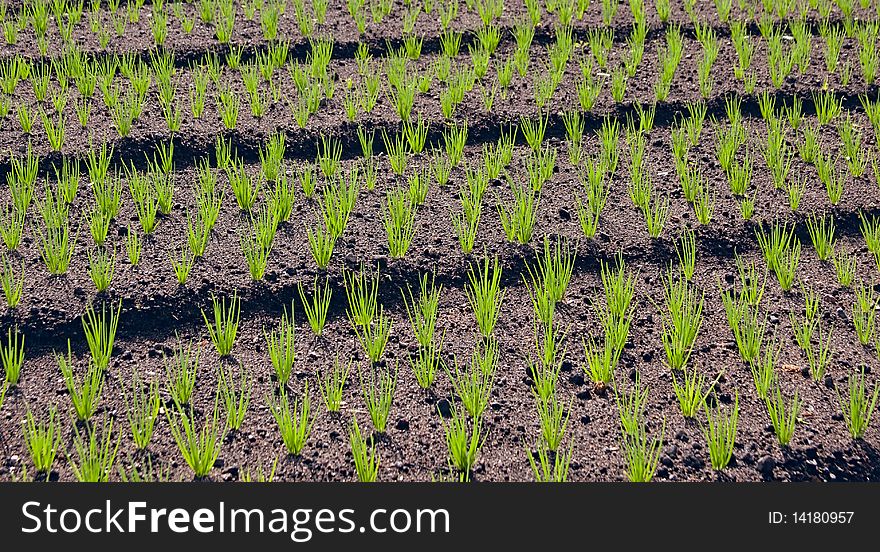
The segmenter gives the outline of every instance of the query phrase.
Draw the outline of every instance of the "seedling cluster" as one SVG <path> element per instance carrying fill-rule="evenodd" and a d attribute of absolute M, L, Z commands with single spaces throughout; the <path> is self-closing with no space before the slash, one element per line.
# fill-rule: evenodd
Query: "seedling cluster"
<path fill-rule="evenodd" d="M 144 481 L 190 478 L 257 480 L 617 480 L 692 479 L 827 478 L 859 451 L 838 437 L 875 444 L 880 338 L 876 318 L 880 272 L 880 98 L 878 94 L 880 3 L 876 0 L 720 0 L 704 5 L 664 0 L 240 0 L 0 0 L 0 282 L 5 310 L 0 331 L 0 438 L 7 445 L 5 474 L 17 480 Z M 754 465 L 760 455 L 780 459 L 773 474 Z M 877 479 L 868 468 L 847 478 Z"/>

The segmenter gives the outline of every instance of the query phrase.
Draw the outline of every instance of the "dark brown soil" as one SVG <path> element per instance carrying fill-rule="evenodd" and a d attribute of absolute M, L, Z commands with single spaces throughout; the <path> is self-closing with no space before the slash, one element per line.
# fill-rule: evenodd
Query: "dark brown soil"
<path fill-rule="evenodd" d="M 10 391 L 0 413 L 0 479 L 16 479 L 30 462 L 20 430 L 27 408 L 41 414 L 55 404 L 63 414 L 64 452 L 74 455 L 71 404 L 54 355 L 70 340 L 80 369 L 86 365 L 88 352 L 79 320 L 86 305 L 96 300 L 122 300 L 123 313 L 98 418 L 114 417 L 121 440 L 119 463 L 144 463 L 131 442 L 122 391 L 134 369 L 148 379 L 164 380 L 163 353 L 170 353 L 178 337 L 200 343 L 202 359 L 194 404 L 202 410 L 211 408 L 221 362 L 210 341 L 199 309 L 209 309 L 211 294 L 240 294 L 242 320 L 232 359 L 253 375 L 252 399 L 242 430 L 227 437 L 211 479 L 237 480 L 245 470 L 267 469 L 278 458 L 278 480 L 355 480 L 347 432 L 353 415 L 362 427 L 371 428 L 355 370 L 349 382 L 341 415 L 328 413 L 321 404 L 314 375 L 340 356 L 365 369 L 368 363 L 346 316 L 342 270 L 379 263 L 381 274 L 379 300 L 394 322 L 383 363 L 400 368 L 387 435 L 376 436 L 381 462 L 379 480 L 430 480 L 447 472 L 447 452 L 440 412 L 456 401 L 449 378 L 442 372 L 429 392 L 418 387 L 407 358 L 417 349 L 399 291 L 432 271 L 443 286 L 439 325 L 446 333 L 444 356 L 468 359 L 479 334 L 464 291 L 468 267 L 486 251 L 501 257 L 505 294 L 502 316 L 495 331 L 502 356 L 484 423 L 487 436 L 473 478 L 482 481 L 532 480 L 525 451 L 538 441 L 539 426 L 525 358 L 532 355 L 533 313 L 522 277 L 536 252 L 505 241 L 495 206 L 511 199 L 506 181 L 493 181 L 487 194 L 474 255 L 462 255 L 450 219 L 459 210 L 458 187 L 465 181 L 463 166 L 480 161 L 483 148 L 512 123 L 537 115 L 531 78 L 515 77 L 510 91 L 486 114 L 476 88 L 455 113 L 470 126 L 464 161 L 443 189 L 434 182 L 417 216 L 415 241 L 404 259 L 389 259 L 382 217 L 386 191 L 397 185 L 377 133 L 375 147 L 380 159 L 376 190 L 360 192 L 354 213 L 326 272 L 317 270 L 308 248 L 306 230 L 319 220 L 318 204 L 298 191 L 292 217 L 277 233 L 264 282 L 252 282 L 238 242 L 244 219 L 229 191 L 204 258 L 197 262 L 185 287 L 177 284 L 168 255 L 186 246 L 186 208 L 193 203 L 194 162 L 212 154 L 216 135 L 229 137 L 255 174 L 259 169 L 257 149 L 276 128 L 287 132 L 287 169 L 293 170 L 314 159 L 316 137 L 330 133 L 343 142 L 345 167 L 360 157 L 355 127 L 343 119 L 342 82 L 358 76 L 353 54 L 359 37 L 342 3 L 331 7 L 324 27 L 337 40 L 331 69 L 337 77 L 337 94 L 300 130 L 282 101 L 260 120 L 251 117 L 244 101 L 237 130 L 224 134 L 210 94 L 205 117 L 197 122 L 187 113 L 175 143 L 175 206 L 145 245 L 140 266 L 130 267 L 124 253 L 125 227 L 138 225 L 128 190 L 110 235 L 117 251 L 117 271 L 109 292 L 97 297 L 87 271 L 90 235 L 83 224 L 69 274 L 50 277 L 41 259 L 35 230 L 42 223 L 33 207 L 22 246 L 12 255 L 26 263 L 23 303 L 3 314 L 2 333 L 16 324 L 26 336 L 26 359 L 20 384 Z M 874 421 L 863 440 L 853 441 L 845 428 L 836 391 L 857 368 L 876 375 L 878 353 L 859 344 L 852 322 L 853 291 L 838 285 L 832 265 L 818 260 L 804 225 L 808 213 L 833 213 L 841 247 L 857 256 L 859 277 L 868 284 L 877 280 L 877 268 L 860 232 L 857 212 L 880 213 L 878 186 L 870 170 L 861 178 L 849 177 L 841 203 L 832 207 L 814 168 L 795 158 L 791 174 L 808 176 L 808 188 L 797 213 L 789 210 L 784 192 L 775 189 L 759 152 L 767 136 L 755 96 L 747 96 L 731 71 L 737 57 L 728 36 L 724 35 L 704 135 L 691 153 L 718 194 L 712 224 L 700 227 L 680 190 L 671 154 L 670 127 L 687 102 L 698 99 L 697 68 L 701 49 L 681 8 L 674 5 L 672 19 L 685 25 L 685 53 L 668 101 L 657 106 L 655 128 L 648 133 L 647 159 L 657 190 L 671 198 L 671 216 L 660 238 L 652 241 L 627 192 L 629 153 L 621 135 L 621 160 L 596 238 L 584 239 L 573 202 L 584 194 L 576 170 L 569 164 L 560 112 L 578 105 L 576 86 L 581 70 L 573 59 L 552 101 L 548 142 L 559 150 L 556 173 L 543 187 L 533 245 L 548 235 L 579 244 L 574 274 L 556 319 L 568 332 L 559 396 L 571 406 L 566 442 L 574 444 L 570 480 L 622 480 L 626 478 L 614 392 L 597 389 L 585 375 L 583 341 L 601 331 L 591 303 L 602 298 L 599 265 L 621 251 L 628 267 L 638 272 L 635 318 L 617 376 L 632 379 L 638 371 L 650 389 L 648 415 L 650 432 L 665 437 L 657 480 L 880 480 L 880 434 Z M 798 392 L 804 403 L 792 443 L 784 448 L 777 443 L 764 404 L 756 396 L 749 369 L 739 359 L 718 290 L 730 288 L 736 277 L 734 251 L 764 264 L 754 236 L 758 224 L 777 220 L 795 223 L 804 248 L 797 277 L 820 293 L 823 327 L 833 327 L 833 361 L 823 382 L 805 375 L 806 359 L 796 344 L 787 313 L 804 309 L 801 291 L 783 292 L 771 275 L 762 301 L 782 349 L 777 372 L 785 393 Z M 740 419 L 733 464 L 722 472 L 712 471 L 701 426 L 681 417 L 661 341 L 660 302 L 663 274 L 676 257 L 673 242 L 684 228 L 696 228 L 698 249 L 696 283 L 705 293 L 704 317 L 691 362 L 711 380 L 719 377 L 710 400 L 731 403 L 739 395 Z M 263 334 L 294 301 L 297 327 L 297 358 L 290 390 L 299 395 L 308 381 L 317 421 L 301 457 L 287 457 L 265 398 L 276 388 Z M 724 119 L 724 96 L 741 93 L 755 165 L 756 211 L 752 221 L 744 221 L 715 158 L 715 116 Z M 72 106 L 77 94 L 72 86 L 64 155 L 84 156 L 91 136 L 114 144 L 116 161 L 142 163 L 142 152 L 169 138 L 153 93 L 130 137 L 119 139 L 98 94 L 89 129 L 78 128 Z M 878 92 L 862 82 L 858 68 L 858 41 L 847 38 L 840 61 L 853 63 L 853 77 L 846 87 L 824 69 L 821 39 L 815 29 L 812 62 L 805 74 L 794 73 L 776 94 L 778 104 L 801 96 L 808 122 L 815 120 L 810 93 L 826 83 L 840 93 L 864 135 L 865 147 L 878 148 L 857 95 Z M 651 102 L 663 32 L 655 12 L 649 8 L 650 35 L 638 73 L 628 84 L 625 102 L 615 105 L 607 83 L 592 114 L 587 115 L 586 153 L 595 153 L 599 146 L 593 132 L 606 114 L 623 122 L 635 102 Z M 324 336 L 315 337 L 306 323 L 295 286 L 302 281 L 309 287 L 316 275 L 329 278 L 334 295 Z M 192 78 L 186 63 L 217 46 L 211 30 L 197 21 L 195 33 L 186 36 L 174 22 L 166 45 L 178 53 L 180 90 L 187 91 Z M 162 416 L 147 454 L 171 479 L 192 479 Z M 110 51 L 147 52 L 151 41 L 146 6 L 139 24 L 128 26 L 124 40 L 112 39 Z M 417 98 L 414 110 L 431 122 L 430 143 L 439 144 L 442 125 L 436 81 L 429 95 Z M 0 149 L 16 156 L 27 144 L 13 112 L 0 123 Z M 439 51 L 439 24 L 423 15 L 415 29 L 425 35 L 425 54 L 413 67 L 426 68 Z M 357 120 L 368 128 L 396 130 L 400 122 L 384 94 L 374 112 Z M 378 57 L 387 39 L 402 34 L 397 10 L 380 26 L 371 25 L 366 36 Z M 234 41 L 251 51 L 264 45 L 258 24 L 241 17 Z M 76 228 L 94 200 L 85 176 L 70 214 Z M 32 143 L 46 171 L 60 154 L 51 152 L 38 120 Z M 756 37 L 757 90 L 772 89 L 766 67 L 766 45 Z M 630 13 L 622 4 L 614 24 L 619 29 L 612 61 L 622 56 Z M 509 173 L 516 182 L 529 178 L 522 163 L 528 148 L 520 137 Z M 279 31 L 295 37 L 292 55 L 303 59 L 308 49 L 289 15 Z M 548 17 L 535 42 L 533 61 L 543 60 L 552 32 Z M 2 57 L 35 52 L 32 33 L 24 33 L 18 46 L 3 46 Z M 575 28 L 580 37 L 602 21 L 596 2 Z M 475 30 L 480 19 L 461 4 L 455 29 Z M 74 474 L 61 453 L 50 479 L 72 480 Z M 823 146 L 834 153 L 841 145 L 834 128 L 822 128 Z M 36 103 L 28 83 L 21 83 L 11 103 Z M 508 28 L 525 11 L 511 2 L 500 24 Z M 82 22 L 82 45 L 97 53 L 98 41 Z M 512 37 L 505 37 L 492 64 L 512 53 Z M 701 4 L 700 17 L 718 24 L 714 9 Z M 411 157 L 410 167 L 427 166 L 427 154 Z M 279 81 L 285 91 L 294 87 L 286 72 Z M 231 72 L 235 88 L 244 90 L 238 72 Z M 3 186 L 0 201 L 8 204 L 11 192 Z M 58 42 L 57 30 L 50 27 L 50 42 Z M 590 55 L 583 44 L 573 57 Z"/>

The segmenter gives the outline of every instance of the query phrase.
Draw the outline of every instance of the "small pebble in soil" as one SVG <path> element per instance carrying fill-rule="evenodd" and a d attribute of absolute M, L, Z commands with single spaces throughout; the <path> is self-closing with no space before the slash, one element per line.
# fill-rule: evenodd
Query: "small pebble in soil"
<path fill-rule="evenodd" d="M 697 470 L 702 470 L 705 466 L 705 462 L 700 458 L 696 456 L 691 455 L 684 458 L 683 464 L 687 467 Z"/>
<path fill-rule="evenodd" d="M 758 470 L 765 476 L 772 476 L 773 471 L 776 465 L 776 462 L 774 458 L 768 455 L 759 459 L 757 465 Z"/>
<path fill-rule="evenodd" d="M 437 404 L 438 409 L 441 415 L 445 418 L 451 418 L 451 407 L 449 401 L 445 399 L 441 399 Z"/>

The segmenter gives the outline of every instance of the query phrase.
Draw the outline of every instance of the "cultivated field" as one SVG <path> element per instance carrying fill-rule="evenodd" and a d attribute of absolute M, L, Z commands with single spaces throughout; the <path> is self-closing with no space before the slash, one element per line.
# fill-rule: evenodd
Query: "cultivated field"
<path fill-rule="evenodd" d="M 879 480 L 880 435 L 875 418 L 880 339 L 875 312 L 880 293 L 879 0 L 291 0 L 26 0 L 0 0 L 0 280 L 5 301 L 0 330 L 0 480 L 434 481 Z"/>

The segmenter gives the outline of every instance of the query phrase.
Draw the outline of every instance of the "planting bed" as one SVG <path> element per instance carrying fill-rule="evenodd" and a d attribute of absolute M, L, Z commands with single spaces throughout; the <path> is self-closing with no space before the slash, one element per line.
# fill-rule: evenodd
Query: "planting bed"
<path fill-rule="evenodd" d="M 568 481 L 880 480 L 880 433 L 874 413 L 880 340 L 874 314 L 880 291 L 880 97 L 876 83 L 880 5 L 876 0 L 622 2 L 489 0 L 324 2 L 278 0 L 96 3 L 0 0 L 0 152 L 3 310 L 0 336 L 4 381 L 0 390 L 0 480 Z M 306 312 L 327 297 L 324 328 Z"/>

